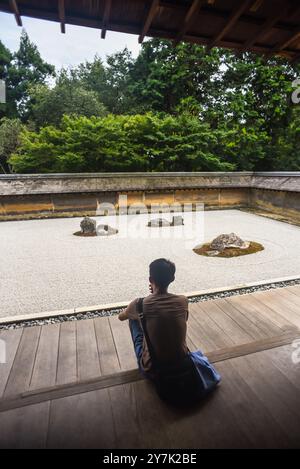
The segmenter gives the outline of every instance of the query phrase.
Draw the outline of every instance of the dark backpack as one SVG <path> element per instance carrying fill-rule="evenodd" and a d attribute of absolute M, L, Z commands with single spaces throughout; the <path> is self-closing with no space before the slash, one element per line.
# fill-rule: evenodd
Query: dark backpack
<path fill-rule="evenodd" d="M 148 334 L 146 319 L 143 313 L 143 297 L 138 302 L 138 312 L 153 367 L 153 381 L 157 392 L 161 399 L 175 405 L 190 405 L 200 400 L 200 399 L 205 393 L 205 389 L 200 379 L 194 363 L 188 354 L 181 360 L 174 365 L 166 366 L 162 366 L 157 359 Z"/>

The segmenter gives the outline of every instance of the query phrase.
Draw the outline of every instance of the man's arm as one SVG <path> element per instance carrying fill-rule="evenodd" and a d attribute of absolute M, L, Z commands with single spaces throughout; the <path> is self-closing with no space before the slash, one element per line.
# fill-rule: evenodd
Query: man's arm
<path fill-rule="evenodd" d="M 127 312 L 127 308 L 125 309 L 119 313 L 118 318 L 120 321 L 124 321 L 129 319 Z"/>
<path fill-rule="evenodd" d="M 124 321 L 129 319 L 133 319 L 134 320 L 138 319 L 137 304 L 138 299 L 135 299 L 122 311 L 119 313 L 118 317 L 120 321 Z"/>

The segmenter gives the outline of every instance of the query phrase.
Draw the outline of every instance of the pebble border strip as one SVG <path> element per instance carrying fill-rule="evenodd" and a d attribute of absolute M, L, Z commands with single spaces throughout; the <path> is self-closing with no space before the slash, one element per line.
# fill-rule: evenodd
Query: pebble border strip
<path fill-rule="evenodd" d="M 124 308 L 116 308 L 118 309 L 103 310 L 91 312 L 79 313 L 72 315 L 63 315 L 52 318 L 31 320 L 0 325 L 0 330 L 10 330 L 28 327 L 39 326 L 74 321 L 97 318 L 100 317 L 108 317 L 117 315 Z M 236 290 L 231 290 L 215 293 L 204 294 L 202 295 L 189 298 L 189 303 L 195 303 L 223 298 L 227 298 L 233 296 L 242 295 L 262 291 L 268 291 L 274 289 L 290 286 L 300 285 L 300 277 L 299 279 L 275 282 L 274 283 L 250 287 L 241 288 Z"/>

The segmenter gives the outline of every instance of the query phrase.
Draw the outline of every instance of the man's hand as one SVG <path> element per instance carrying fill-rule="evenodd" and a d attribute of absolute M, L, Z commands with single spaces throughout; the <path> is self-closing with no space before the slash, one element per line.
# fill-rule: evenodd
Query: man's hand
<path fill-rule="evenodd" d="M 126 312 L 126 310 L 124 310 L 120 312 L 118 316 L 118 318 L 120 321 L 124 321 L 128 319 Z"/>

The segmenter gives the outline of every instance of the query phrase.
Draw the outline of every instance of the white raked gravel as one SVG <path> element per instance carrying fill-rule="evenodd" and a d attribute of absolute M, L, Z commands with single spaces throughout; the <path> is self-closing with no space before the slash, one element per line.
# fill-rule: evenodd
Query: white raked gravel
<path fill-rule="evenodd" d="M 106 303 L 122 302 L 148 293 L 148 263 L 157 257 L 168 257 L 176 263 L 178 275 L 170 291 L 182 293 L 290 276 L 300 276 L 300 228 L 295 226 L 235 210 L 209 211 L 204 213 L 204 242 L 210 241 L 221 233 L 235 232 L 244 239 L 260 242 L 266 247 L 264 251 L 248 256 L 230 259 L 208 258 L 196 255 L 191 248 L 202 242 L 202 213 L 197 213 L 197 222 L 193 228 L 191 214 L 185 214 L 186 227 L 164 228 L 147 228 L 148 215 L 120 217 L 119 234 L 111 237 L 80 238 L 72 235 L 79 229 L 80 218 L 20 221 L 0 223 L 0 317 L 46 311 L 66 309 Z M 104 222 L 116 227 L 116 221 L 108 217 L 97 217 L 99 224 Z M 153 219 L 159 215 L 150 215 Z M 161 216 L 171 218 L 167 214 Z"/>

